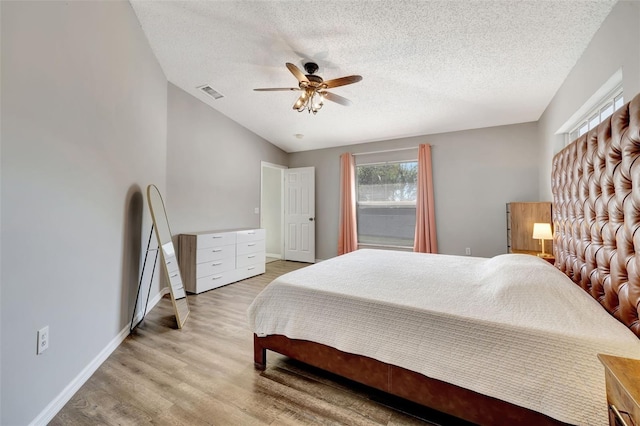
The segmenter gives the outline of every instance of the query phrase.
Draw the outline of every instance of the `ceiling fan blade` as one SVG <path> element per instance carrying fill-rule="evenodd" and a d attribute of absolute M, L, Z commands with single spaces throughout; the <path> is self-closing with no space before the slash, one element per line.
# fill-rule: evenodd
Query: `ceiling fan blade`
<path fill-rule="evenodd" d="M 254 91 L 296 91 L 301 90 L 298 88 L 255 88 Z"/>
<path fill-rule="evenodd" d="M 286 63 L 286 66 L 289 70 L 296 78 L 301 84 L 308 85 L 309 81 L 305 75 L 298 67 L 291 63 Z"/>
<path fill-rule="evenodd" d="M 348 106 L 352 105 L 352 102 L 348 99 L 330 92 L 321 92 L 322 96 L 327 100 L 346 106 Z"/>
<path fill-rule="evenodd" d="M 353 75 L 330 80 L 324 81 L 324 85 L 328 88 L 332 88 L 346 85 L 351 84 L 358 82 L 362 80 L 362 76 L 358 75 Z"/>

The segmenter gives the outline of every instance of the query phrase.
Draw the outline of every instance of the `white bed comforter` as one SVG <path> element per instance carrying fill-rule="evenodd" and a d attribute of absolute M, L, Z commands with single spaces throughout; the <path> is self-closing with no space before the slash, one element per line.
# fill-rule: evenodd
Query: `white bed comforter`
<path fill-rule="evenodd" d="M 608 425 L 603 368 L 595 356 L 598 352 L 640 359 L 640 340 L 626 327 L 610 315 L 591 297 L 550 264 L 533 256 L 513 254 L 497 256 L 491 259 L 375 250 L 361 250 L 282 275 L 276 279 L 257 297 L 248 310 L 250 327 L 258 335 L 282 334 L 290 338 L 314 341 L 351 353 L 363 355 L 546 414 L 563 422 L 582 425 Z"/>

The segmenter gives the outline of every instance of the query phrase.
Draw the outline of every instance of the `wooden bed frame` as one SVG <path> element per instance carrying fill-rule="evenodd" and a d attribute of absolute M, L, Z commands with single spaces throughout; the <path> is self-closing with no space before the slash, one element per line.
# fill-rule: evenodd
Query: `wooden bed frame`
<path fill-rule="evenodd" d="M 491 397 L 422 375 L 412 371 L 367 357 L 344 352 L 322 344 L 303 340 L 290 339 L 282 335 L 272 335 L 260 337 L 254 334 L 254 362 L 257 369 L 264 370 L 266 366 L 266 349 L 270 350 L 371 387 L 474 423 L 485 425 L 519 425 L 528 426 L 567 425 L 543 414 Z"/>
<path fill-rule="evenodd" d="M 640 261 L 635 263 L 635 252 L 640 253 L 640 238 L 636 249 L 633 234 L 640 229 L 640 210 L 633 204 L 640 188 L 632 188 L 633 183 L 640 183 L 640 94 L 601 124 L 569 145 L 554 157 L 552 183 L 554 202 L 553 219 L 555 231 L 554 250 L 557 267 L 601 303 L 604 308 L 640 336 Z M 465 420 L 484 425 L 560 425 L 564 424 L 543 414 L 370 358 L 343 352 L 331 347 L 308 341 L 290 339 L 282 335 L 254 336 L 254 360 L 256 368 L 265 370 L 267 349 L 358 382 Z M 623 219 L 630 220 L 626 228 Z"/>

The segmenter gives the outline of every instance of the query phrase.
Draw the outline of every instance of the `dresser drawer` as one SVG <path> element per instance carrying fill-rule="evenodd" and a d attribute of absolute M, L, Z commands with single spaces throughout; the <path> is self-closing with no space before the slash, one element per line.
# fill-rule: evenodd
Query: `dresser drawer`
<path fill-rule="evenodd" d="M 261 252 L 265 252 L 265 240 L 259 240 L 257 241 L 245 242 L 237 244 L 237 250 L 236 255 L 242 255 L 250 253 Z"/>
<path fill-rule="evenodd" d="M 243 268 L 247 266 L 260 263 L 264 264 L 266 260 L 264 251 L 261 252 L 251 253 L 236 256 L 236 268 Z"/>
<path fill-rule="evenodd" d="M 218 259 L 205 262 L 197 264 L 196 269 L 196 277 L 199 278 L 210 275 L 221 273 L 226 271 L 235 269 L 235 259 L 233 256 L 222 259 Z"/>
<path fill-rule="evenodd" d="M 233 258 L 236 254 L 236 245 L 228 245 L 226 246 L 213 247 L 205 248 L 199 248 L 196 252 L 196 264 L 198 264 L 215 260 L 230 258 Z"/>
<path fill-rule="evenodd" d="M 196 289 L 197 293 L 213 289 L 230 283 L 236 280 L 236 270 L 228 271 L 204 277 L 198 278 L 196 281 Z"/>
<path fill-rule="evenodd" d="M 241 267 L 238 266 L 238 269 L 236 269 L 237 278 L 235 279 L 240 280 L 245 279 L 265 272 L 266 268 L 265 261 L 262 262 Z"/>
<path fill-rule="evenodd" d="M 237 243 L 243 243 L 261 240 L 264 240 L 266 234 L 264 229 L 254 229 L 252 230 L 247 230 L 237 231 Z"/>
<path fill-rule="evenodd" d="M 223 246 L 232 245 L 236 244 L 236 232 L 222 232 L 224 233 L 219 233 L 203 234 L 197 235 L 197 245 L 198 249 Z"/>

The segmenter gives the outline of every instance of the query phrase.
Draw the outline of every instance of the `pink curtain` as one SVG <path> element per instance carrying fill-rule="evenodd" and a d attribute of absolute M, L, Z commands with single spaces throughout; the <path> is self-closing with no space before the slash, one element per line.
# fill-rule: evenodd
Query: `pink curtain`
<path fill-rule="evenodd" d="M 357 234 L 356 211 L 355 188 L 355 165 L 354 156 L 350 153 L 345 153 L 340 156 L 341 173 L 340 178 L 341 195 L 340 202 L 340 216 L 338 246 L 338 255 L 340 255 L 357 250 Z"/>
<path fill-rule="evenodd" d="M 431 146 L 427 144 L 420 144 L 418 154 L 418 188 L 416 206 L 416 224 L 415 231 L 414 252 L 431 253 L 437 253 L 437 246 L 434 205 L 432 173 Z"/>

